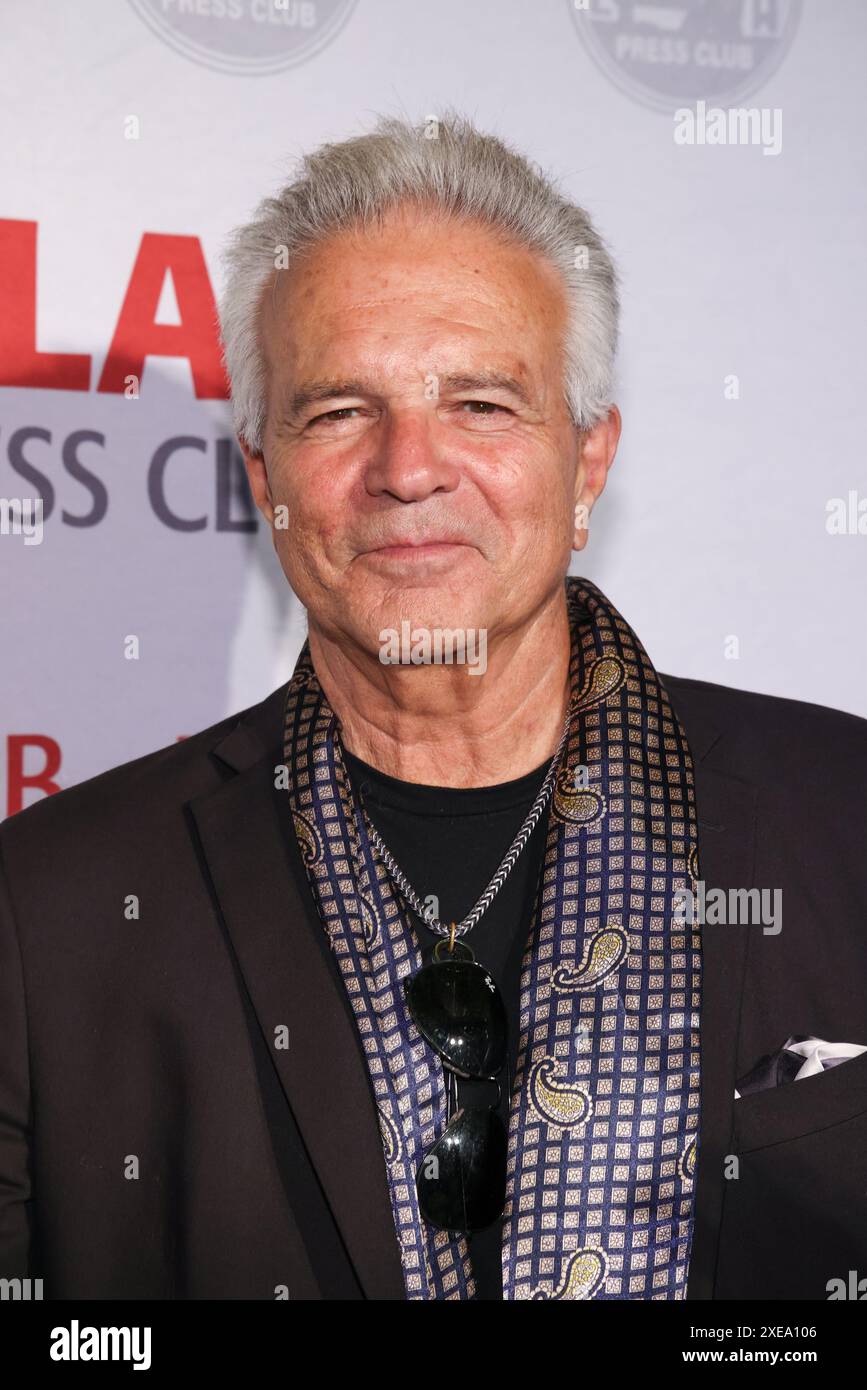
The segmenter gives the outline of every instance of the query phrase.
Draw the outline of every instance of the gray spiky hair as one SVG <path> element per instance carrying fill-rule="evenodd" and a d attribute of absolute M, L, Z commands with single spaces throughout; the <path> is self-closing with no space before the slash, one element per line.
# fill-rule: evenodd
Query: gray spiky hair
<path fill-rule="evenodd" d="M 418 127 L 396 117 L 381 117 L 372 132 L 338 143 L 325 144 L 302 159 L 296 178 L 275 196 L 262 199 L 252 220 L 233 231 L 222 256 L 227 278 L 220 304 L 223 356 L 230 381 L 235 429 L 253 452 L 260 452 L 267 409 L 267 376 L 259 325 L 263 295 L 274 274 L 279 247 L 288 265 L 305 250 L 334 233 L 381 223 L 388 211 L 403 203 L 426 206 L 432 214 L 488 224 L 493 230 L 541 256 L 561 273 L 567 298 L 568 322 L 564 352 L 564 393 L 573 423 L 586 430 L 606 415 L 610 407 L 619 313 L 618 280 L 613 260 L 585 210 L 561 194 L 553 180 L 500 139 L 478 131 L 468 119 L 450 110 Z"/>

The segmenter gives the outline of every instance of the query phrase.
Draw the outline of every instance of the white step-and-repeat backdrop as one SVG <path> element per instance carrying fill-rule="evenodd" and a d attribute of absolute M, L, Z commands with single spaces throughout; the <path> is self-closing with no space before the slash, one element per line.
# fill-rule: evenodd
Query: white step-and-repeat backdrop
<path fill-rule="evenodd" d="M 94 0 L 3 0 L 0 168 L 0 564 L 2 568 L 2 705 L 0 711 L 0 815 L 189 734 L 261 698 L 289 677 L 305 624 L 251 504 L 225 398 L 213 318 L 225 235 L 289 177 L 299 152 L 367 129 L 381 112 L 423 120 L 452 104 L 540 161 L 592 213 L 624 276 L 618 399 L 625 419 L 624 438 L 579 565 L 625 614 L 660 670 L 867 713 L 867 498 L 865 362 L 867 206 L 863 128 L 867 9 L 862 0 L 701 0 L 645 4 L 611 0 Z M 128 375 L 142 379 L 138 398 L 124 394 Z"/>

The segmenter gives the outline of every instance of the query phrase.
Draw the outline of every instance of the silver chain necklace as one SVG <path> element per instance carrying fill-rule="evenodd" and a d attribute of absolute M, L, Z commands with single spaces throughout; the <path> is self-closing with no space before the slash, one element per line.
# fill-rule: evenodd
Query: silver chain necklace
<path fill-rule="evenodd" d="M 465 935 L 474 927 L 491 904 L 517 861 L 551 796 L 559 762 L 569 731 L 572 713 L 571 699 L 564 726 L 549 769 L 532 806 L 495 874 L 473 908 L 459 923 L 446 926 L 430 910 L 426 909 L 371 821 L 364 804 L 363 795 L 359 792 L 366 828 L 392 878 L 414 910 L 432 931 L 453 941 Z"/>

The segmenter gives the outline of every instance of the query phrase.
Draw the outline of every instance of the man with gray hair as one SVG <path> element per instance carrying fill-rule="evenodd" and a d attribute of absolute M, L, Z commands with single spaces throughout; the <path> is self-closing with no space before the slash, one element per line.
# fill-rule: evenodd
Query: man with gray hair
<path fill-rule="evenodd" d="M 451 111 L 419 128 L 389 117 L 368 134 L 319 149 L 230 241 L 221 322 L 236 427 L 255 503 L 267 521 L 284 575 L 308 614 L 308 635 L 291 679 L 250 711 L 28 808 L 0 829 L 3 974 L 0 1181 L 0 1275 L 45 1277 L 48 1297 L 508 1299 L 818 1298 L 867 1248 L 862 1178 L 867 1151 L 867 882 L 856 839 L 867 760 L 867 722 L 833 710 L 662 675 L 610 600 L 591 581 L 567 576 L 616 453 L 621 425 L 611 386 L 618 331 L 617 278 L 610 254 L 586 213 L 522 156 Z M 141 893 L 142 930 L 120 935 L 117 916 L 129 892 Z M 772 893 L 785 910 L 785 931 L 746 910 Z M 741 909 L 722 919 L 703 910 L 715 889 Z"/>

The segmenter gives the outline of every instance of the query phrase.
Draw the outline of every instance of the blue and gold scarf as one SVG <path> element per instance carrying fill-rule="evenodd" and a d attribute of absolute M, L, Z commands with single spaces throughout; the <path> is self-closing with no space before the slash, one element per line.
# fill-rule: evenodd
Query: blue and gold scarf
<path fill-rule="evenodd" d="M 699 1127 L 700 935 L 678 908 L 699 877 L 692 760 L 687 740 L 660 679 L 637 637 L 600 591 L 584 579 L 565 580 L 571 632 L 571 724 L 548 816 L 545 856 L 521 973 L 519 1057 L 510 1102 L 507 1193 L 502 1249 L 504 1299 L 682 1299 L 690 1256 Z M 376 1099 L 407 1299 L 470 1299 L 476 1292 L 466 1240 L 430 1228 L 420 1217 L 415 1188 L 416 1168 L 447 1122 L 443 1065 L 418 1033 L 405 1007 L 402 980 L 423 966 L 411 910 L 380 861 L 339 756 L 340 724 L 323 695 L 306 642 L 286 694 L 284 753 L 293 821 L 314 897 L 353 1008 Z"/>

